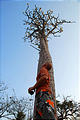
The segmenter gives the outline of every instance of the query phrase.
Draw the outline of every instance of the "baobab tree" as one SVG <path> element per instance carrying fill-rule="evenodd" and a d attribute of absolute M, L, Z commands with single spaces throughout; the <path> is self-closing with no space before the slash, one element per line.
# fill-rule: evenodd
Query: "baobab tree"
<path fill-rule="evenodd" d="M 59 35 L 59 33 L 63 32 L 62 24 L 63 25 L 65 23 L 71 23 L 71 21 L 61 20 L 59 18 L 59 14 L 56 18 L 53 14 L 53 11 L 49 9 L 45 14 L 42 9 L 43 8 L 38 8 L 35 4 L 35 6 L 34 10 L 30 10 L 29 4 L 27 2 L 27 7 L 24 13 L 24 14 L 26 18 L 26 20 L 24 20 L 24 25 L 25 23 L 26 29 L 24 39 L 24 41 L 28 40 L 31 44 L 31 46 L 39 51 L 39 58 L 38 65 L 37 74 L 38 74 L 42 65 L 46 62 L 48 62 L 52 63 L 52 59 L 48 48 L 48 37 L 52 34 L 54 37 Z M 56 107 L 55 91 L 55 86 L 54 77 L 53 66 L 52 68 L 49 73 L 50 73 L 51 80 L 50 81 L 50 86 L 53 98 L 55 102 L 54 109 L 55 107 L 54 114 L 55 112 L 55 117 L 57 120 Z M 34 109 L 34 119 L 36 119 L 36 112 Z M 36 97 L 35 98 L 36 100 Z"/>

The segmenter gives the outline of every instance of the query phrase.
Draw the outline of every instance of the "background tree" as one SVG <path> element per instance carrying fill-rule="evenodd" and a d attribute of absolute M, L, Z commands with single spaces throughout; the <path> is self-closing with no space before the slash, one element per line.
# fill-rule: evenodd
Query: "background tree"
<path fill-rule="evenodd" d="M 24 20 L 24 24 L 26 25 L 26 30 L 24 40 L 25 42 L 28 38 L 28 40 L 31 44 L 31 46 L 39 51 L 39 55 L 38 68 L 37 75 L 38 73 L 39 72 L 42 65 L 43 64 L 46 62 L 51 62 L 52 64 L 52 59 L 49 52 L 48 45 L 48 37 L 52 34 L 54 37 L 59 35 L 57 34 L 63 32 L 62 24 L 65 23 L 71 23 L 71 21 L 61 20 L 59 18 L 59 14 L 56 18 L 53 14 L 53 11 L 49 9 L 45 14 L 40 7 L 39 9 L 35 4 L 35 6 L 34 10 L 30 10 L 29 8 L 29 4 L 27 2 L 27 7 L 24 13 L 24 14 L 26 18 L 26 20 Z M 52 92 L 53 98 L 55 102 L 55 114 L 57 120 L 56 110 L 56 106 L 55 91 L 55 87 L 54 78 L 53 67 L 50 71 L 51 80 L 50 81 L 50 87 Z M 36 119 L 36 112 L 34 109 L 34 119 Z"/>
<path fill-rule="evenodd" d="M 8 107 L 13 103 L 10 103 L 8 100 L 8 98 L 6 94 L 7 86 L 2 82 L 0 82 L 0 118 L 8 118 L 8 115 L 11 115 L 7 113 L 7 111 Z"/>
<path fill-rule="evenodd" d="M 57 100 L 57 110 L 58 120 L 66 120 L 64 119 L 69 120 L 67 119 L 73 120 L 71 119 L 76 120 L 77 120 L 77 116 L 78 117 L 80 117 L 80 103 L 73 101 L 75 100 L 70 99 L 70 97 L 64 97 L 62 102 Z M 79 118 L 79 119 L 80 119 L 80 118 Z"/>
<path fill-rule="evenodd" d="M 13 97 L 10 97 L 10 102 L 13 103 L 12 105 L 8 107 L 7 111 L 11 116 L 10 115 L 11 120 L 14 120 L 12 119 L 17 120 L 25 120 L 26 116 L 27 118 L 31 118 L 33 109 L 33 108 L 32 104 L 33 106 L 32 102 L 33 104 L 33 99 L 29 98 L 20 98 L 20 99 L 15 96 L 11 96 Z M 27 113 L 27 117 L 26 115 Z"/>
<path fill-rule="evenodd" d="M 6 85 L 2 82 L 0 82 L 0 118 L 6 118 L 8 120 L 24 120 L 25 118 L 26 117 L 30 119 L 32 117 L 33 107 L 33 99 L 29 98 L 20 98 L 20 99 L 15 96 L 17 95 L 13 94 L 10 98 L 8 95 L 7 90 L 8 89 Z M 26 115 L 27 113 L 27 117 Z"/>
<path fill-rule="evenodd" d="M 9 105 L 7 112 L 12 116 L 9 117 L 13 119 L 11 120 L 15 119 L 13 120 L 24 120 L 26 116 L 27 109 L 28 103 L 28 101 L 27 101 L 23 98 L 18 99 L 16 96 L 12 96 L 11 98 L 10 96 L 10 102 L 13 103 L 10 107 Z"/>

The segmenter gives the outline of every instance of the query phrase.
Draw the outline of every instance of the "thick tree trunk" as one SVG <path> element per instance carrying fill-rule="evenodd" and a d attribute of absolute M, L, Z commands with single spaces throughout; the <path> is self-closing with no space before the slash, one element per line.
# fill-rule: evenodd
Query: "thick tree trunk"
<path fill-rule="evenodd" d="M 41 38 L 40 41 L 40 50 L 41 48 L 39 55 L 39 59 L 38 66 L 37 75 L 38 73 L 39 72 L 41 67 L 45 62 L 49 62 L 52 63 L 52 59 L 49 52 L 48 46 L 48 42 L 46 38 L 44 39 L 45 38 Z M 50 73 L 51 80 L 50 81 L 50 86 L 52 94 L 55 104 L 55 112 L 56 120 L 57 120 L 56 109 L 56 101 L 55 92 L 55 88 L 54 77 L 53 66 L 52 68 L 49 73 Z M 36 119 L 36 112 L 34 108 L 34 120 Z M 35 98 L 36 100 L 36 97 Z"/>

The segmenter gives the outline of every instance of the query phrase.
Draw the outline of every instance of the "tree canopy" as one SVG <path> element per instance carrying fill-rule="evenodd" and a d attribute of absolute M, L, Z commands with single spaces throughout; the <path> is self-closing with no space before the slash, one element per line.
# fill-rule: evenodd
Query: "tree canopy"
<path fill-rule="evenodd" d="M 54 13 L 53 11 L 49 9 L 46 13 L 41 9 L 43 8 L 38 8 L 35 4 L 35 8 L 32 10 L 31 11 L 29 5 L 27 2 L 27 7 L 24 13 L 24 14 L 26 17 L 26 19 L 24 21 L 24 25 L 26 25 L 26 30 L 24 40 L 25 42 L 27 38 L 32 45 L 37 46 L 38 50 L 40 49 L 40 39 L 43 38 L 44 38 L 44 39 L 49 37 L 50 34 L 51 36 L 51 34 L 55 36 L 58 34 L 56 33 L 60 33 L 64 31 L 63 30 L 62 24 L 67 23 L 72 23 L 71 21 L 63 20 L 65 19 L 61 20 L 60 21 L 59 14 L 56 18 L 56 15 L 55 17 L 53 13 Z"/>
<path fill-rule="evenodd" d="M 58 120 L 65 120 L 66 118 L 66 120 L 70 119 L 68 120 L 77 119 L 75 118 L 80 117 L 80 103 L 76 102 L 69 97 L 67 96 L 68 97 L 64 97 L 62 102 L 58 100 L 57 101 L 57 108 Z"/>

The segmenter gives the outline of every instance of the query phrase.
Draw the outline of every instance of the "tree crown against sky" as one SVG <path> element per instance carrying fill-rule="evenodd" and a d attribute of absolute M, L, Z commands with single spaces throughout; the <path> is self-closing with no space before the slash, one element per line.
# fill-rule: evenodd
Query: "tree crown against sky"
<path fill-rule="evenodd" d="M 43 8 L 38 8 L 35 4 L 35 6 L 34 10 L 30 10 L 29 5 L 27 2 L 27 7 L 24 13 L 25 16 L 27 17 L 24 21 L 24 25 L 26 25 L 26 30 L 24 40 L 25 42 L 27 38 L 28 40 L 29 38 L 29 42 L 34 45 L 37 46 L 38 50 L 40 50 L 40 38 L 44 38 L 44 39 L 49 37 L 51 34 L 55 36 L 53 37 L 58 36 L 60 36 L 56 34 L 63 32 L 63 29 L 62 24 L 67 23 L 72 23 L 71 21 L 63 20 L 65 19 L 61 20 L 60 21 L 59 14 L 56 18 L 56 15 L 55 17 L 53 13 L 54 13 L 53 11 L 49 9 L 45 14 L 42 9 Z"/>

